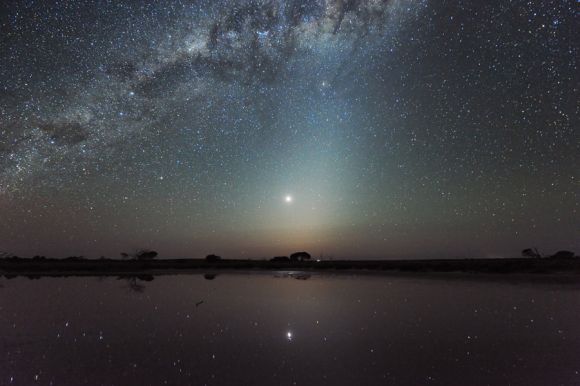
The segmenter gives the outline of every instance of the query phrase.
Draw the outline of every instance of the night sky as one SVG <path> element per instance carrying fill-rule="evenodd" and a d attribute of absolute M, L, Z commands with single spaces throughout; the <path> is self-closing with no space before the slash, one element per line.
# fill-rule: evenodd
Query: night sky
<path fill-rule="evenodd" d="M 143 248 L 157 249 L 162 257 L 201 257 L 214 252 L 228 258 L 259 258 L 305 250 L 317 256 L 340 258 L 389 258 L 517 256 L 522 248 L 536 246 L 545 254 L 561 249 L 580 250 L 580 129 L 578 56 L 580 24 L 577 0 L 539 1 L 477 0 L 457 1 L 358 0 L 186 1 L 145 2 L 87 1 L 69 2 L 4 0 L 0 8 L 0 250 L 24 256 L 39 254 L 57 257 L 74 255 L 118 257 L 119 252 Z"/>

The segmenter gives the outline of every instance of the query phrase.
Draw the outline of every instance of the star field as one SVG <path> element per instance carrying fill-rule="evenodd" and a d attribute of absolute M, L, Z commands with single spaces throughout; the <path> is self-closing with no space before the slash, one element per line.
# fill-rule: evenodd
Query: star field
<path fill-rule="evenodd" d="M 580 148 L 578 90 L 578 3 L 573 1 L 485 1 L 446 2 L 393 0 L 229 1 L 110 2 L 106 1 L 56 2 L 8 1 L 0 11 L 0 250 L 23 255 L 113 255 L 130 248 L 155 248 L 164 257 L 201 257 L 214 252 L 227 257 L 267 257 L 302 250 L 335 258 L 509 256 L 533 245 L 549 253 L 557 249 L 579 249 Z"/>

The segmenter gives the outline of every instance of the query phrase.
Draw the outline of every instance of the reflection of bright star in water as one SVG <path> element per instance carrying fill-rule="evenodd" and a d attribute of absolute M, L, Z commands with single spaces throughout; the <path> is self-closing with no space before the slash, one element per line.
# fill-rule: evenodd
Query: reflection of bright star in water
<path fill-rule="evenodd" d="M 288 203 L 292 203 L 293 201 L 293 197 L 290 195 L 286 195 L 285 198 L 285 202 Z"/>
<path fill-rule="evenodd" d="M 287 340 L 291 341 L 293 337 L 293 335 L 291 331 L 288 331 L 286 334 L 286 336 Z"/>

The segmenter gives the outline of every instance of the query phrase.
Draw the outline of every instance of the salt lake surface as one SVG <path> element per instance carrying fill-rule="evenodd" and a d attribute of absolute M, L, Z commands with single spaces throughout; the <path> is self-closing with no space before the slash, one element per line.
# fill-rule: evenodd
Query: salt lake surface
<path fill-rule="evenodd" d="M 233 273 L 176 275 L 122 279 L 86 277 L 28 279 L 24 277 L 0 280 L 0 385 L 180 385 L 580 385 L 580 278 L 557 278 L 552 276 L 484 277 L 465 275 L 407 276 L 347 274 L 306 274 L 295 272 Z"/>

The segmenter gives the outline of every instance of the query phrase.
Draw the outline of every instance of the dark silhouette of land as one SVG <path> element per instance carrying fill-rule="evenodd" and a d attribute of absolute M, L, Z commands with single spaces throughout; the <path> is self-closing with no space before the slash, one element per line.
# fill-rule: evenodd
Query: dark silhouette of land
<path fill-rule="evenodd" d="M 296 252 L 291 254 L 290 256 L 290 260 L 294 262 L 297 261 L 304 261 L 309 260 L 311 259 L 311 255 L 307 252 L 303 251 L 299 252 Z"/>
<path fill-rule="evenodd" d="M 12 257 L 0 259 L 0 274 L 8 277 L 20 275 L 33 276 L 90 275 L 132 275 L 139 276 L 166 273 L 206 270 L 210 271 L 221 270 L 290 270 L 313 271 L 344 270 L 393 271 L 406 272 L 458 272 L 507 274 L 512 273 L 533 273 L 537 274 L 554 273 L 580 273 L 580 258 L 567 251 L 561 251 L 550 257 L 541 258 L 535 257 L 479 259 L 398 260 L 296 260 L 277 258 L 266 260 L 215 259 L 215 255 L 205 259 L 166 259 L 162 260 L 144 259 L 123 260 L 102 258 L 98 259 L 77 258 L 73 259 L 29 258 L 18 258 Z"/>

